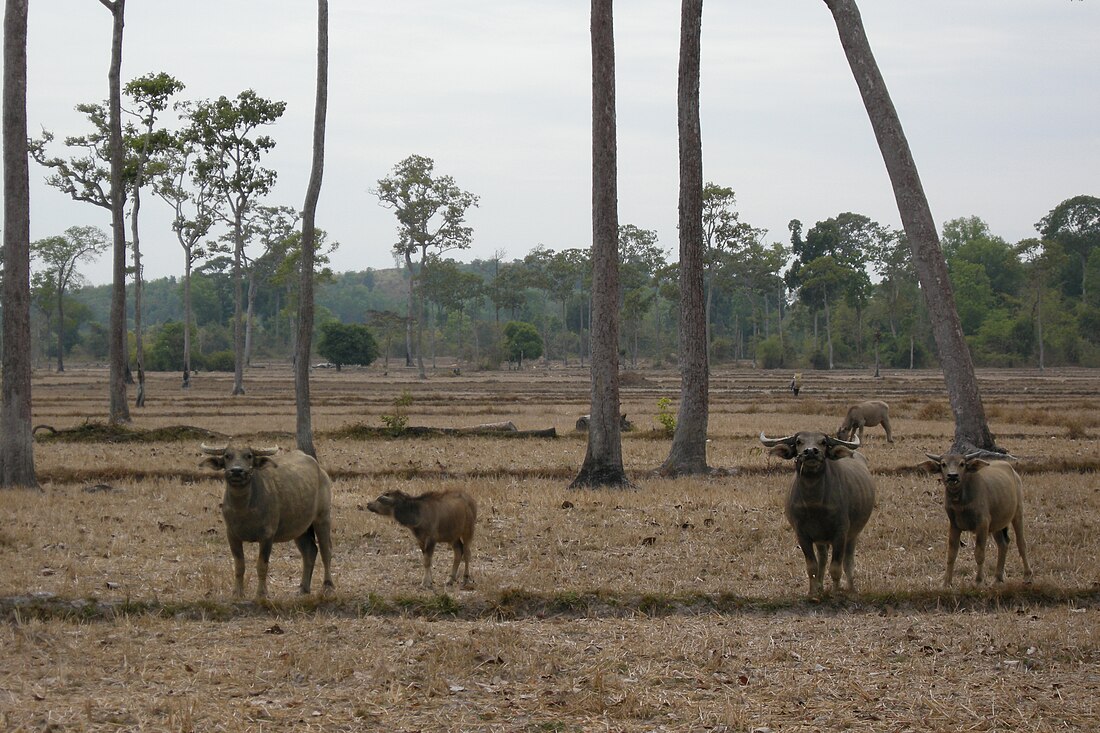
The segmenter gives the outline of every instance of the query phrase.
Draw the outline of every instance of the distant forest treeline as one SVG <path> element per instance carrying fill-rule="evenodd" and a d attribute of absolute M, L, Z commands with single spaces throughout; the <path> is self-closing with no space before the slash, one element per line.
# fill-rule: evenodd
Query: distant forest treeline
<path fill-rule="evenodd" d="M 708 231 L 706 285 L 710 353 L 713 363 L 741 360 L 764 368 L 923 367 L 935 364 L 934 343 L 904 235 L 857 214 L 843 213 L 803 231 L 801 222 L 791 221 L 789 243 L 762 244 L 763 234 L 733 219 Z M 1100 199 L 1084 196 L 1064 201 L 1037 225 L 1040 237 L 1009 244 L 975 216 L 945 223 L 941 238 L 963 327 L 976 363 L 987 366 L 1100 365 Z M 554 251 L 538 246 L 521 259 L 460 261 L 434 258 L 421 275 L 425 301 L 423 347 L 424 360 L 455 360 L 468 368 L 497 369 L 510 358 L 501 334 L 507 321 L 533 324 L 542 340 L 542 359 L 565 364 L 586 363 L 591 270 L 586 249 Z M 677 266 L 655 232 L 628 225 L 620 227 L 622 364 L 675 365 L 677 349 Z M 328 274 L 320 279 L 316 290 L 317 322 L 367 323 L 385 360 L 405 359 L 406 268 Z M 217 368 L 232 348 L 233 282 L 225 263 L 214 260 L 193 275 L 194 347 L 198 367 Z M 173 277 L 145 283 L 143 313 L 150 369 L 178 369 L 183 314 L 181 281 Z M 295 298 L 284 277 L 256 282 L 250 357 L 289 360 L 293 352 Z M 110 286 L 76 288 L 66 298 L 63 345 L 66 359 L 105 361 Z M 56 354 L 56 305 L 46 296 L 38 301 L 35 330 L 36 354 L 42 367 Z"/>

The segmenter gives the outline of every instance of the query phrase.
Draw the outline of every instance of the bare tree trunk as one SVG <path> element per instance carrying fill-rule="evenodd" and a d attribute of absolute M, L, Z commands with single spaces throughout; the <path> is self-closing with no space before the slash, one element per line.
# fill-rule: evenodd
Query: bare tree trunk
<path fill-rule="evenodd" d="M 591 384 L 591 404 L 587 451 L 580 471 L 570 487 L 630 486 L 623 467 L 620 422 L 619 371 L 619 288 L 614 40 L 612 0 L 591 0 L 591 34 L 593 81 L 592 93 L 593 229 L 592 256 L 593 270 Z"/>
<path fill-rule="evenodd" d="M 680 403 L 670 451 L 660 470 L 668 476 L 708 473 L 706 439 L 709 416 L 709 373 L 707 339 L 707 309 L 704 303 L 704 281 L 702 207 L 702 149 L 699 112 L 700 50 L 702 0 L 682 0 L 678 95 L 679 157 L 680 165 L 679 214 L 680 311 L 680 362 L 681 380 Z"/>
<path fill-rule="evenodd" d="M 32 370 L 30 304 L 30 226 L 29 169 L 26 145 L 27 135 L 26 95 L 27 89 L 27 32 L 28 0 L 6 0 L 4 20 L 3 141 L 4 195 L 2 296 L 2 400 L 0 404 L 0 487 L 38 488 L 35 472 L 32 425 Z"/>
<path fill-rule="evenodd" d="M 192 263 L 191 251 L 188 247 L 185 251 L 186 259 L 185 263 L 184 288 L 184 360 L 182 389 L 190 389 L 191 359 L 191 339 L 192 305 L 191 283 Z"/>
<path fill-rule="evenodd" d="M 142 301 L 143 281 L 138 221 L 140 205 L 140 189 L 142 182 L 142 164 L 139 168 L 138 175 L 132 195 L 133 199 L 131 214 L 131 230 L 134 265 L 134 314 L 137 376 L 137 391 L 135 403 L 135 407 L 144 407 L 145 401 L 145 383 L 142 314 Z"/>
<path fill-rule="evenodd" d="M 834 359 L 833 344 L 831 336 L 831 310 L 827 294 L 824 299 L 826 327 L 826 337 L 828 360 L 828 367 L 831 371 L 834 367 Z"/>
<path fill-rule="evenodd" d="M 247 303 L 245 323 L 245 333 L 244 362 L 246 366 L 251 367 L 251 358 L 253 347 L 254 313 L 255 309 L 255 300 L 257 292 L 255 267 L 253 266 L 250 270 L 248 278 Z"/>
<path fill-rule="evenodd" d="M 1039 368 L 1041 372 L 1045 370 L 1045 359 L 1043 337 L 1042 302 L 1042 283 L 1040 282 L 1037 294 L 1036 308 L 1037 318 L 1037 333 L 1039 356 Z"/>
<path fill-rule="evenodd" d="M 316 243 L 315 216 L 323 176 L 327 111 L 328 79 L 328 0 L 318 0 L 317 72 L 312 164 L 302 217 L 302 249 L 299 294 L 299 308 L 295 368 L 296 402 L 297 415 L 296 432 L 298 449 L 316 458 L 311 421 L 309 362 L 313 329 L 314 307 L 313 273 Z"/>
<path fill-rule="evenodd" d="M 952 447 L 959 451 L 978 450 L 1000 451 L 988 427 L 970 352 L 964 338 L 935 224 L 904 132 L 870 47 L 855 0 L 825 0 L 833 15 L 843 47 L 862 97 L 892 184 L 899 211 L 912 253 L 913 262 L 923 289 L 948 393 L 956 424 Z"/>
<path fill-rule="evenodd" d="M 109 138 L 111 181 L 111 207 L 113 242 L 113 280 L 109 323 L 109 423 L 114 424 L 129 423 L 131 419 L 126 398 L 126 375 L 128 364 L 125 285 L 126 271 L 126 239 L 124 215 L 125 195 L 123 180 L 124 156 L 121 121 L 121 71 L 125 0 L 99 0 L 113 15 L 112 52 L 109 73 Z"/>
<path fill-rule="evenodd" d="M 407 299 L 407 311 L 405 335 L 406 349 L 406 367 L 413 367 L 413 357 L 414 353 L 413 344 L 413 326 L 416 300 L 415 293 L 415 276 L 410 252 L 406 251 L 404 257 L 409 280 Z"/>
<path fill-rule="evenodd" d="M 234 350 L 235 358 L 233 395 L 240 395 L 245 393 L 243 382 L 244 352 L 244 326 L 243 322 L 244 310 L 243 274 L 242 270 L 243 250 L 243 237 L 241 215 L 237 213 L 234 219 L 234 250 L 233 273 L 235 289 L 234 304 Z"/>
<path fill-rule="evenodd" d="M 64 303 L 63 299 L 64 291 L 59 281 L 57 284 L 58 310 L 57 339 L 57 372 L 60 373 L 64 372 L 63 356 L 64 350 L 64 342 L 63 338 L 64 330 Z"/>

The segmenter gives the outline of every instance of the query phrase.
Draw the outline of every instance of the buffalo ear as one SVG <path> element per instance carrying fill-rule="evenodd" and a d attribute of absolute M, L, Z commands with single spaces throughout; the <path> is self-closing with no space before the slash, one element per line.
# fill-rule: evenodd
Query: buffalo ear
<path fill-rule="evenodd" d="M 215 470 L 224 470 L 225 466 L 224 456 L 209 456 L 199 463 L 199 468 L 209 468 Z"/>
<path fill-rule="evenodd" d="M 974 458 L 966 461 L 965 466 L 968 471 L 976 472 L 989 465 L 989 462 L 980 458 Z"/>
<path fill-rule="evenodd" d="M 940 465 L 939 461 L 931 460 L 927 460 L 918 464 L 915 467 L 928 473 L 940 473 Z"/>
<path fill-rule="evenodd" d="M 834 444 L 827 447 L 826 455 L 828 459 L 833 460 L 852 456 L 855 452 L 846 446 Z"/>
<path fill-rule="evenodd" d="M 784 460 L 790 460 L 796 456 L 793 446 L 786 443 L 780 443 L 769 449 L 769 454 L 776 456 Z"/>

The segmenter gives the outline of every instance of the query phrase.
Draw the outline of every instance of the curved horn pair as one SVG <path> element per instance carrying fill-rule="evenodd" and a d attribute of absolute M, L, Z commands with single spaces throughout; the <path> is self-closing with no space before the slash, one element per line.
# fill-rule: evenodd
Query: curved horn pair
<path fill-rule="evenodd" d="M 759 436 L 760 441 L 767 447 L 773 447 L 782 443 L 793 444 L 794 439 L 797 434 L 792 434 L 792 435 L 780 438 L 771 438 L 766 436 L 762 430 Z"/>

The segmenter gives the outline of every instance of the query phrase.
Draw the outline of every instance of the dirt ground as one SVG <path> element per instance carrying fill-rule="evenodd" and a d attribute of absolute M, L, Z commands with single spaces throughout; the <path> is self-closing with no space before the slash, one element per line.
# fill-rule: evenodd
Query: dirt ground
<path fill-rule="evenodd" d="M 785 391 L 791 373 L 730 369 L 713 374 L 708 461 L 721 472 L 709 478 L 670 480 L 654 476 L 670 445 L 656 420 L 658 398 L 679 396 L 673 370 L 624 372 L 623 406 L 636 429 L 623 434 L 624 462 L 637 490 L 569 491 L 586 446 L 573 424 L 587 410 L 588 376 L 579 366 L 458 375 L 443 367 L 425 383 L 393 366 L 315 373 L 313 390 L 318 457 L 334 477 L 335 595 L 301 600 L 296 595 L 300 561 L 291 542 L 272 553 L 269 603 L 233 602 L 230 561 L 219 510 L 220 477 L 199 469 L 199 438 L 126 441 L 117 435 L 80 442 L 50 440 L 42 429 L 35 459 L 44 492 L 0 492 L 0 731 L 194 731 L 308 730 L 479 731 L 751 731 L 1100 730 L 1100 574 L 1095 536 L 1100 514 L 1096 447 L 1100 429 L 1100 373 L 1087 370 L 983 371 L 979 375 L 991 427 L 1025 479 L 1027 536 L 1035 581 L 1025 585 L 1015 541 L 1009 548 L 1006 584 L 973 588 L 973 541 L 960 552 L 954 589 L 942 589 L 946 528 L 940 487 L 913 467 L 928 453 L 947 449 L 953 430 L 941 377 L 933 371 L 805 373 L 798 398 Z M 877 482 L 877 504 L 856 556 L 858 593 L 809 601 L 803 561 L 781 510 L 792 467 L 766 456 L 757 434 L 786 435 L 801 429 L 836 430 L 848 405 L 869 397 L 890 402 L 896 443 L 869 427 L 864 448 Z M 151 374 L 146 409 L 132 409 L 135 430 L 200 428 L 211 444 L 234 434 L 257 444 L 293 448 L 293 374 L 283 365 L 250 370 L 244 396 L 230 398 L 231 377 L 200 373 L 189 393 L 179 389 L 178 375 Z M 467 490 L 480 504 L 471 590 L 443 589 L 450 548 L 437 550 L 435 591 L 421 591 L 419 556 L 409 532 L 364 510 L 369 499 L 390 488 Z M 35 375 L 35 424 L 63 430 L 102 421 L 106 410 L 106 372 L 91 368 Z M 555 427 L 558 438 L 460 437 L 361 439 L 348 427 L 376 426 L 403 409 L 410 425 L 456 427 L 511 420 L 521 431 Z M 248 546 L 247 593 L 255 592 L 254 546 Z"/>

